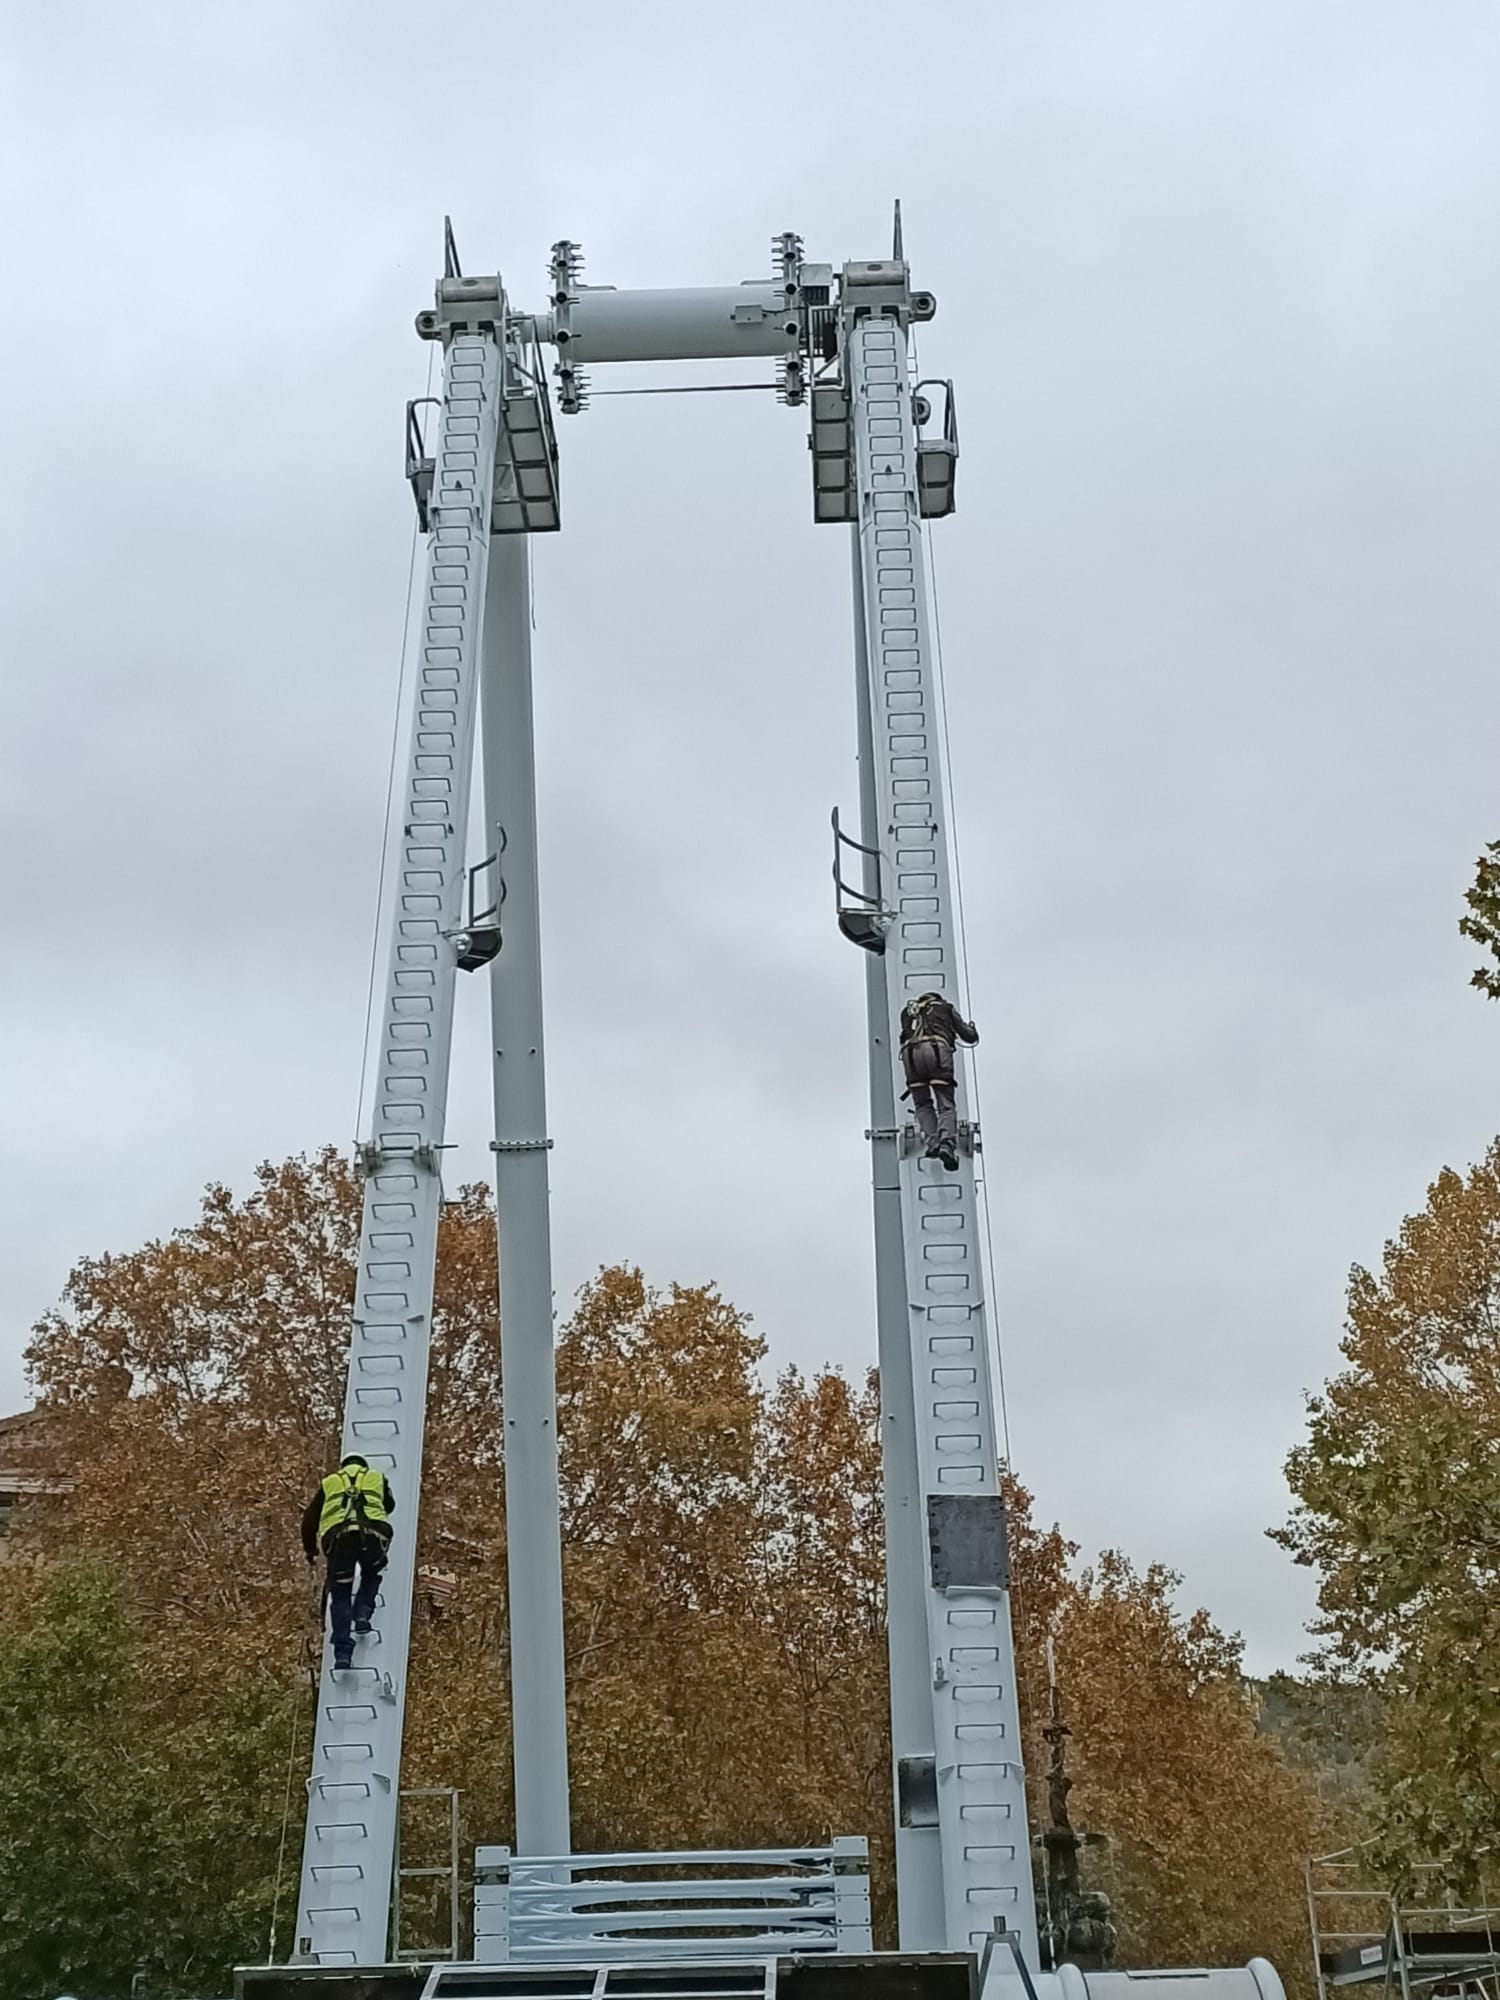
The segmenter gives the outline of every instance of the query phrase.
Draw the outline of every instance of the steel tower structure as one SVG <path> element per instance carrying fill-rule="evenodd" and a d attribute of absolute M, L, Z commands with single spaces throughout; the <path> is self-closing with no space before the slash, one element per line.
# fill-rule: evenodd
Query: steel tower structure
<path fill-rule="evenodd" d="M 343 1435 L 394 1483 L 399 1513 L 376 1629 L 341 1673 L 324 1651 L 293 1964 L 369 1966 L 384 1959 L 391 1886 L 454 988 L 459 971 L 487 968 L 491 982 L 518 1853 L 565 1856 L 569 1843 L 526 536 L 559 528 L 558 463 L 542 350 L 552 348 L 561 411 L 580 412 L 594 363 L 770 358 L 782 404 L 810 409 L 814 520 L 847 524 L 852 549 L 861 836 L 834 828 L 839 927 L 865 950 L 901 1947 L 974 1950 L 1004 1928 L 1034 1967 L 1036 1935 L 1014 1679 L 987 1305 L 972 1160 L 979 1136 L 961 1097 L 963 1152 L 956 1174 L 923 1157 L 900 1106 L 899 1010 L 917 992 L 960 995 L 949 825 L 939 750 L 924 520 L 952 511 L 957 445 L 950 388 L 934 435 L 931 399 L 913 378 L 908 334 L 936 305 L 910 283 L 898 221 L 893 255 L 840 268 L 808 262 L 794 234 L 775 240 L 773 277 L 739 286 L 638 292 L 586 287 L 576 244 L 555 245 L 547 310 L 515 309 L 498 276 L 465 277 L 448 234 L 445 274 L 417 331 L 443 347 L 443 386 L 430 452 L 414 407 L 408 411 L 408 470 L 428 544 L 416 680 L 385 924 L 389 940 L 371 1129 L 361 1145 L 365 1190 Z M 479 711 L 488 852 L 471 866 L 464 852 Z M 839 856 L 857 854 L 860 885 L 844 883 Z"/>

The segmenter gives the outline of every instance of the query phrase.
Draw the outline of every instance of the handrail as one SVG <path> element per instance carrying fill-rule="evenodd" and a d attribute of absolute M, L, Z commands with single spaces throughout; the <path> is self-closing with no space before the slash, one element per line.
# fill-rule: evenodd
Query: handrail
<path fill-rule="evenodd" d="M 406 477 L 411 486 L 418 516 L 419 532 L 428 533 L 430 499 L 435 470 L 435 461 L 428 451 L 426 441 L 417 411 L 423 405 L 441 406 L 440 399 L 427 396 L 408 401 L 406 408 Z"/>
<path fill-rule="evenodd" d="M 945 378 L 924 378 L 915 385 L 915 393 L 919 394 L 924 388 L 939 387 L 945 392 L 943 427 L 943 442 L 952 448 L 956 456 L 958 449 L 958 433 L 956 415 L 956 406 L 953 381 Z"/>
<path fill-rule="evenodd" d="M 880 848 L 859 842 L 841 829 L 839 808 L 835 806 L 832 811 L 831 822 L 834 835 L 834 851 L 832 873 L 838 898 L 836 906 L 841 914 L 844 907 L 842 897 L 850 897 L 867 908 L 880 912 L 884 912 L 885 906 L 879 893 L 872 894 L 845 882 L 840 873 L 841 863 L 840 846 L 847 846 L 877 862 L 877 881 L 879 876 Z"/>
<path fill-rule="evenodd" d="M 441 399 L 430 395 L 409 400 L 406 406 L 407 453 L 407 476 L 409 480 L 418 467 L 429 461 L 425 437 L 416 412 L 419 407 L 430 405 L 441 408 Z"/>

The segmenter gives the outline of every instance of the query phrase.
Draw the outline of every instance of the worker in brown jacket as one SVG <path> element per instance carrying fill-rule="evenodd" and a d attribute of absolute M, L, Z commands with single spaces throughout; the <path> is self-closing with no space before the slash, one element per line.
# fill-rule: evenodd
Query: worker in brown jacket
<path fill-rule="evenodd" d="M 947 1170 L 957 1171 L 958 1159 L 954 1056 L 956 1043 L 977 1044 L 978 1033 L 941 994 L 925 993 L 902 1008 L 900 1023 L 900 1050 L 909 1098 L 928 1158 L 939 1158 Z"/>

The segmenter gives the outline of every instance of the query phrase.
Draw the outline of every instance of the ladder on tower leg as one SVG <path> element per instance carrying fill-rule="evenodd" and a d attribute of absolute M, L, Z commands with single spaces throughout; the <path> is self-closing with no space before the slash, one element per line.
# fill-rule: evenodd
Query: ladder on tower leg
<path fill-rule="evenodd" d="M 399 1777 L 454 992 L 467 882 L 465 852 L 501 377 L 499 332 L 458 326 L 447 341 L 442 412 L 429 502 L 430 534 L 417 681 L 404 779 L 398 861 L 391 878 L 388 958 L 371 1134 L 361 1151 L 365 1182 L 343 1430 L 343 1450 L 361 1453 L 390 1479 L 395 1495 L 394 1533 L 373 1633 L 356 1641 L 354 1668 L 337 1672 L 324 1642 L 293 1964 L 376 1965 L 386 1958 L 399 1795 Z"/>
<path fill-rule="evenodd" d="M 892 1147 L 874 1105 L 872 1140 L 897 1153 L 909 1336 L 915 1471 L 923 1512 L 925 1644 L 930 1673 L 933 1755 L 908 1758 L 900 1775 L 899 1821 L 907 1836 L 926 1826 L 940 1844 L 945 1939 L 902 1939 L 903 1947 L 979 1950 L 998 1925 L 1016 1934 L 1028 1964 L 1037 1965 L 1036 1928 L 1013 1656 L 988 1324 L 970 1140 L 955 1174 L 899 1143 Z M 930 989 L 958 1002 L 956 927 L 937 730 L 918 458 L 905 325 L 920 314 L 902 263 L 845 267 L 843 344 L 857 537 L 858 617 L 868 664 L 863 688 L 879 823 L 893 876 L 880 904 L 892 913 L 871 977 L 884 978 L 885 1019 L 878 1024 L 899 1095 L 899 1018 L 904 1002 Z"/>

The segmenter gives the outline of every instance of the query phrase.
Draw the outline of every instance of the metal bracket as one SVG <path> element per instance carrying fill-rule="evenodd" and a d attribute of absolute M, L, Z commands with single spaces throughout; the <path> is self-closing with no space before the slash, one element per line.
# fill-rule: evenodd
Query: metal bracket
<path fill-rule="evenodd" d="M 909 269 L 903 256 L 885 260 L 871 260 L 846 263 L 841 272 L 841 295 L 844 318 L 848 324 L 867 317 L 891 317 L 904 327 L 912 320 L 927 321 L 935 315 L 937 304 L 930 293 L 912 293 Z"/>
<path fill-rule="evenodd" d="M 899 1126 L 884 1128 L 866 1128 L 864 1136 L 867 1141 L 888 1141 L 896 1143 L 902 1156 L 909 1156 L 921 1150 L 921 1139 L 914 1125 L 909 1122 Z"/>
<path fill-rule="evenodd" d="M 457 1141 L 435 1144 L 424 1142 L 409 1150 L 388 1148 L 375 1141 L 355 1141 L 355 1172 L 361 1180 L 376 1177 L 388 1164 L 399 1162 L 435 1173 L 441 1173 L 440 1151 L 455 1149 Z"/>
<path fill-rule="evenodd" d="M 415 323 L 419 339 L 444 340 L 459 330 L 499 331 L 504 324 L 505 300 L 500 277 L 496 274 L 485 277 L 446 276 L 437 284 L 435 309 L 418 314 Z"/>
<path fill-rule="evenodd" d="M 1037 2000 L 1037 1990 L 1024 1959 L 1018 1934 L 1000 1921 L 986 1938 L 979 1962 L 976 1988 L 982 1994 L 992 1956 L 999 1945 L 1009 1948 L 1028 2000 Z"/>
<path fill-rule="evenodd" d="M 494 1153 L 518 1153 L 551 1150 L 555 1142 L 550 1138 L 535 1139 L 497 1140 L 491 1141 L 489 1149 Z"/>
<path fill-rule="evenodd" d="M 971 1157 L 982 1152 L 982 1136 L 978 1121 L 960 1120 L 957 1125 L 958 1145 L 961 1153 Z"/>
<path fill-rule="evenodd" d="M 801 296 L 801 275 L 803 240 L 796 232 L 783 232 L 772 240 L 773 263 L 778 267 L 785 304 L 788 352 L 777 364 L 776 392 L 779 401 L 790 407 L 800 406 L 807 397 L 807 374 L 802 349 L 806 329 Z"/>
<path fill-rule="evenodd" d="M 569 350 L 572 338 L 571 306 L 578 294 L 584 259 L 581 246 L 572 240 L 561 239 L 553 245 L 549 273 L 552 289 L 553 339 L 558 355 L 555 372 L 559 390 L 559 409 L 562 414 L 578 414 L 588 406 L 588 388 L 586 377 L 572 363 Z"/>

